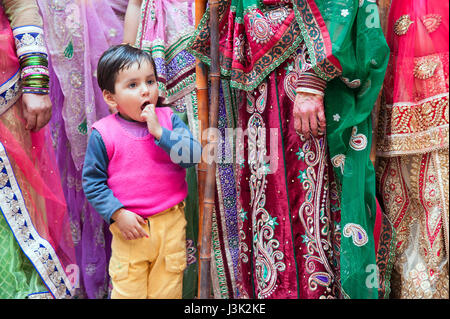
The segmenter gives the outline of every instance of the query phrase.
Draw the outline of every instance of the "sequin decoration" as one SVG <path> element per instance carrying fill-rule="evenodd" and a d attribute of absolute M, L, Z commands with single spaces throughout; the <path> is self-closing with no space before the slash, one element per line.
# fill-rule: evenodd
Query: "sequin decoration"
<path fill-rule="evenodd" d="M 396 22 L 394 26 L 394 32 L 399 36 L 404 35 L 408 32 L 409 28 L 414 22 L 412 21 L 411 20 L 409 15 L 407 14 L 402 16 L 396 21 Z"/>

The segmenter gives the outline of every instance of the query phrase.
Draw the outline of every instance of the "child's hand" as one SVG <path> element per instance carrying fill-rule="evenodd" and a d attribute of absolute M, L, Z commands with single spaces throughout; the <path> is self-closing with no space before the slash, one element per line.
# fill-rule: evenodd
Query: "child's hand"
<path fill-rule="evenodd" d="M 158 140 L 160 140 L 163 131 L 155 111 L 155 105 L 153 104 L 148 104 L 144 109 L 141 114 L 142 117 L 146 120 L 148 129 L 150 133 L 151 134 Z"/>
<path fill-rule="evenodd" d="M 144 229 L 142 228 L 141 224 L 144 225 L 146 224 L 146 221 L 140 216 L 132 212 L 122 208 L 115 212 L 112 216 L 112 218 L 115 222 L 123 237 L 127 240 L 132 240 L 142 238 L 148 236 Z"/>

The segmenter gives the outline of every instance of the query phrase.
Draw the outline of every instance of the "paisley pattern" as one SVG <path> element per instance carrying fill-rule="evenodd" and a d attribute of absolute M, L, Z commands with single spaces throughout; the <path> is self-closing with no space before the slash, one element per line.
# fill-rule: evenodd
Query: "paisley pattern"
<path fill-rule="evenodd" d="M 303 187 L 306 192 L 305 197 L 305 201 L 301 203 L 298 215 L 306 233 L 302 236 L 306 246 L 306 254 L 303 255 L 304 261 L 304 266 L 308 275 L 308 286 L 311 291 L 316 291 L 319 286 L 326 288 L 330 291 L 336 279 L 336 275 L 331 264 L 333 253 L 331 242 L 332 226 L 332 218 L 325 211 L 326 207 L 330 205 L 329 200 L 320 204 L 316 201 L 317 196 L 325 189 L 324 199 L 326 196 L 326 192 L 330 187 L 328 178 L 327 165 L 328 157 L 326 153 L 326 145 L 325 138 L 317 139 L 305 140 L 302 149 L 305 154 L 304 161 L 307 166 L 306 171 L 306 177 L 302 183 Z"/>
<path fill-rule="evenodd" d="M 301 44 L 295 53 L 252 92 L 242 92 L 239 113 L 239 125 L 246 134 L 247 139 L 237 138 L 236 168 L 238 173 L 237 186 L 239 201 L 239 214 L 237 219 L 239 230 L 239 262 L 238 283 L 239 295 L 245 298 L 335 298 L 340 296 L 339 281 L 340 233 L 339 223 L 340 217 L 339 194 L 328 155 L 326 138 L 307 140 L 297 134 L 293 128 L 292 108 L 295 95 L 290 95 L 294 80 L 305 69 L 309 66 L 305 45 Z"/>
<path fill-rule="evenodd" d="M 339 155 L 335 155 L 331 160 L 331 164 L 332 163 L 334 167 L 342 169 L 341 170 L 342 175 L 344 173 L 345 159 L 346 158 L 345 155 L 341 154 L 337 154 Z"/>
<path fill-rule="evenodd" d="M 361 80 L 359 79 L 351 80 L 345 77 L 341 76 L 341 80 L 349 87 L 353 89 L 359 88 L 361 85 Z"/>
<path fill-rule="evenodd" d="M 428 79 L 434 76 L 436 70 L 440 63 L 436 60 L 431 58 L 429 58 L 417 62 L 413 71 L 415 77 L 422 80 Z"/>
<path fill-rule="evenodd" d="M 247 14 L 250 26 L 249 33 L 254 41 L 259 44 L 268 42 L 274 34 L 269 23 L 266 18 L 257 11 L 253 10 Z"/>
<path fill-rule="evenodd" d="M 358 130 L 358 129 L 355 125 L 352 130 L 352 132 L 350 142 L 350 147 L 356 151 L 360 151 L 364 150 L 367 146 L 368 143 L 367 138 L 364 134 L 357 134 Z"/>
<path fill-rule="evenodd" d="M 255 108 L 247 108 L 251 115 L 248 121 L 248 163 L 251 175 L 249 180 L 250 192 L 250 203 L 252 219 L 254 221 L 253 228 L 253 245 L 255 261 L 256 284 L 258 288 L 258 298 L 267 298 L 274 292 L 277 287 L 277 281 L 278 273 L 285 270 L 286 266 L 283 262 L 284 255 L 282 251 L 277 249 L 281 246 L 279 242 L 274 236 L 274 231 L 277 224 L 276 218 L 272 218 L 269 213 L 264 207 L 266 202 L 266 196 L 264 190 L 267 184 L 266 175 L 264 169 L 265 165 L 264 156 L 266 155 L 265 126 L 264 121 L 260 114 L 264 112 L 267 100 L 267 83 L 262 83 L 258 88 L 260 95 L 257 99 L 255 104 Z"/>
<path fill-rule="evenodd" d="M 247 91 L 252 91 L 274 70 L 294 53 L 304 40 L 310 52 L 314 52 L 311 60 L 317 74 L 324 79 L 330 80 L 341 74 L 340 67 L 335 65 L 327 58 L 331 52 L 327 52 L 325 43 L 327 40 L 314 17 L 308 1 L 297 0 L 292 3 L 288 2 L 283 7 L 275 6 L 263 6 L 249 10 L 242 17 L 237 15 L 236 8 L 231 6 L 231 1 L 220 1 L 218 11 L 219 25 L 226 25 L 231 18 L 236 23 L 227 25 L 231 30 L 222 33 L 224 37 L 228 37 L 220 51 L 221 71 L 223 75 L 231 77 L 231 87 Z M 209 12 L 207 11 L 187 46 L 189 51 L 205 63 L 210 64 L 210 52 Z M 246 37 L 235 41 L 236 36 L 246 34 L 248 43 L 242 44 Z M 241 55 L 237 52 L 243 52 L 243 46 L 245 50 L 245 59 L 241 61 Z M 302 35 L 308 35 L 305 39 Z M 239 48 L 234 47 L 239 44 Z"/>
<path fill-rule="evenodd" d="M 366 232 L 361 225 L 356 224 L 352 223 L 349 223 L 344 226 L 342 234 L 346 237 L 351 237 L 354 244 L 359 247 L 364 246 L 368 241 L 368 237 Z"/>
<path fill-rule="evenodd" d="M 421 18 L 421 20 L 428 32 L 429 33 L 431 33 L 437 30 L 441 24 L 442 20 L 442 16 L 438 14 L 427 14 Z"/>

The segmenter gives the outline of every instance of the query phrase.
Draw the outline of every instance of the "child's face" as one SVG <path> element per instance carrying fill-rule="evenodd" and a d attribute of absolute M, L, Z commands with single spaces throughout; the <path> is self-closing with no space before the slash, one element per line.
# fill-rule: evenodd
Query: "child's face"
<path fill-rule="evenodd" d="M 105 101 L 111 106 L 116 107 L 119 112 L 125 119 L 142 122 L 146 122 L 141 116 L 142 111 L 146 105 L 151 104 L 156 105 L 158 98 L 158 86 L 156 80 L 156 76 L 152 64 L 147 61 L 140 62 L 140 68 L 138 63 L 134 63 L 127 69 L 122 70 L 118 73 L 115 84 L 115 94 L 105 91 L 104 94 Z"/>

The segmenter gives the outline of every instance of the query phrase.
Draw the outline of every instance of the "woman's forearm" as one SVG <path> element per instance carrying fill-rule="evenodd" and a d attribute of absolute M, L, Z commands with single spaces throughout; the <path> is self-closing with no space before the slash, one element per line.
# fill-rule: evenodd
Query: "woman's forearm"
<path fill-rule="evenodd" d="M 124 22 L 123 43 L 135 44 L 140 18 L 140 13 L 142 0 L 129 0 L 125 16 Z"/>

